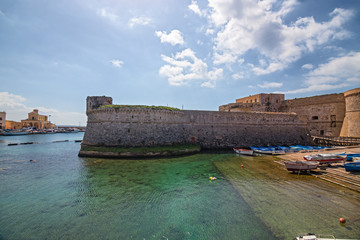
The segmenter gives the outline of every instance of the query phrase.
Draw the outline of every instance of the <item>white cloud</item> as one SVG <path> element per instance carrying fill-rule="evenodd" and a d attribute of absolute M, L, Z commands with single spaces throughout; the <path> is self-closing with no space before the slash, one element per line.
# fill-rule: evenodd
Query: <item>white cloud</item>
<path fill-rule="evenodd" d="M 241 79 L 245 78 L 244 77 L 244 73 L 234 73 L 236 74 L 232 74 L 232 79 L 236 80 Z"/>
<path fill-rule="evenodd" d="M 330 59 L 328 62 L 320 65 L 304 76 L 306 77 L 305 83 L 306 87 L 286 92 L 287 93 L 302 93 L 307 92 L 329 90 L 336 89 L 349 86 L 356 86 L 360 85 L 360 52 L 352 52 L 344 56 L 339 56 L 339 57 Z"/>
<path fill-rule="evenodd" d="M 230 0 L 209 0 L 210 16 L 211 23 L 215 25 L 218 32 L 215 39 L 214 56 L 222 52 L 230 52 L 235 56 L 240 57 L 251 50 L 256 51 L 265 59 L 267 64 L 261 64 L 253 67 L 253 72 L 257 75 L 262 75 L 282 70 L 286 68 L 301 57 L 305 53 L 314 51 L 318 47 L 333 40 L 340 40 L 352 36 L 349 32 L 345 30 L 343 26 L 354 14 L 353 10 L 336 9 L 329 14 L 329 21 L 320 22 L 316 22 L 313 17 L 305 17 L 299 18 L 295 23 L 285 24 L 282 19 L 296 7 L 297 3 L 295 0 L 286 0 L 282 2 L 277 10 L 273 10 L 273 6 L 278 3 L 273 0 L 265 0 L 261 1 L 245 0 L 234 1 Z"/>
<path fill-rule="evenodd" d="M 283 83 L 279 82 L 269 82 L 265 81 L 265 82 L 262 83 L 264 84 L 258 84 L 257 86 L 261 88 L 278 88 L 283 86 Z"/>
<path fill-rule="evenodd" d="M 121 68 L 120 67 L 125 63 L 123 61 L 116 59 L 109 61 L 111 62 L 113 66 Z"/>
<path fill-rule="evenodd" d="M 336 58 L 330 59 L 327 63 L 319 65 L 319 67 L 315 69 L 308 73 L 306 83 L 310 85 L 314 85 L 319 83 L 323 83 L 346 82 L 360 82 L 360 52 L 352 52 L 347 55 Z"/>
<path fill-rule="evenodd" d="M 119 17 L 115 14 L 111 12 L 106 8 L 101 8 L 103 9 L 98 10 L 98 15 L 111 21 L 114 23 L 116 23 L 118 18 Z"/>
<path fill-rule="evenodd" d="M 147 17 L 141 16 L 139 17 L 134 17 L 130 19 L 128 25 L 132 28 L 136 25 L 149 25 L 151 23 L 152 19 Z"/>
<path fill-rule="evenodd" d="M 237 56 L 232 55 L 234 54 L 229 53 L 225 53 L 221 54 L 215 53 L 214 58 L 214 64 L 217 65 L 227 63 L 232 63 L 236 62 Z"/>
<path fill-rule="evenodd" d="M 174 46 L 178 44 L 180 45 L 184 44 L 184 40 L 181 32 L 180 31 L 175 29 L 176 30 L 172 30 L 168 35 L 165 31 L 156 31 L 155 33 L 160 39 L 162 43 L 169 43 Z"/>
<path fill-rule="evenodd" d="M 305 64 L 300 68 L 305 69 L 312 69 L 315 67 L 311 64 Z"/>
<path fill-rule="evenodd" d="M 198 81 L 202 81 L 201 87 L 208 87 L 212 88 L 215 87 L 216 81 L 222 77 L 223 71 L 221 68 L 216 68 L 212 71 L 208 71 L 208 65 L 200 59 L 196 57 L 195 52 L 190 49 L 186 49 L 181 52 L 177 52 L 175 56 L 170 57 L 163 55 L 162 56 L 163 61 L 167 63 L 159 69 L 159 75 L 167 77 L 170 85 L 179 86 L 188 84 L 189 82 Z"/>
<path fill-rule="evenodd" d="M 0 92 L 0 107 L 1 111 L 6 111 L 6 120 L 20 121 L 28 118 L 28 114 L 34 110 L 32 109 L 39 109 L 39 114 L 44 115 L 51 115 L 50 121 L 54 123 L 60 125 L 78 125 L 79 123 L 83 126 L 86 125 L 86 114 L 77 112 L 62 112 L 56 109 L 52 108 L 48 108 L 40 106 L 32 107 L 26 105 L 26 100 L 24 97 L 6 92 Z"/>
<path fill-rule="evenodd" d="M 197 1 L 192 1 L 192 2 L 189 6 L 188 4 L 188 8 L 194 12 L 196 14 L 200 16 L 204 16 L 206 14 L 202 12 L 199 7 L 197 3 Z"/>

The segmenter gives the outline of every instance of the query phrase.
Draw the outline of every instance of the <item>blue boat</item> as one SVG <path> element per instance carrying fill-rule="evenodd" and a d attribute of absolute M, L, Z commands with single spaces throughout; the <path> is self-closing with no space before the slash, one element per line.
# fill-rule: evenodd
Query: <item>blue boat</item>
<path fill-rule="evenodd" d="M 344 167 L 347 172 L 354 171 L 360 171 L 360 161 L 356 161 L 356 162 L 345 163 L 344 166 Z"/>
<path fill-rule="evenodd" d="M 360 153 L 355 153 L 357 154 L 347 154 L 347 159 L 345 160 L 349 161 L 352 161 L 353 159 L 353 157 L 360 157 Z"/>

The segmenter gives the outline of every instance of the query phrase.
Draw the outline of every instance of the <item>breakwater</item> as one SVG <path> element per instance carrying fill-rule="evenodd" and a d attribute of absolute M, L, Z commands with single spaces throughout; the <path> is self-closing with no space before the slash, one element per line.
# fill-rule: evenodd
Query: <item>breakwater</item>
<path fill-rule="evenodd" d="M 290 113 L 244 112 L 223 112 L 215 111 L 175 110 L 143 108 L 126 108 L 128 107 L 115 108 L 111 107 L 112 101 L 111 97 L 87 97 L 87 116 L 88 118 L 87 127 L 82 144 L 83 147 L 88 146 L 127 147 L 144 147 L 195 144 L 204 149 L 228 149 L 236 146 L 240 146 L 244 147 L 262 145 L 287 145 L 298 144 L 309 145 L 311 141 L 308 130 L 303 122 L 299 120 L 296 114 Z M 103 107 L 106 105 L 110 107 Z"/>

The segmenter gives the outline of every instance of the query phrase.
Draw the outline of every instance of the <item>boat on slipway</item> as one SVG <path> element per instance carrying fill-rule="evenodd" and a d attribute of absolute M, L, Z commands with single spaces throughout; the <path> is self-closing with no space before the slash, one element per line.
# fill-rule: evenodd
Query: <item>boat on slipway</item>
<path fill-rule="evenodd" d="M 354 162 L 345 163 L 344 166 L 344 167 L 347 172 L 356 171 L 360 171 L 360 161 L 358 160 Z"/>
<path fill-rule="evenodd" d="M 355 158 L 356 158 L 360 157 L 360 153 L 355 153 L 353 154 L 347 154 L 347 159 L 345 160 L 350 161 L 352 161 L 354 157 Z"/>
<path fill-rule="evenodd" d="M 317 168 L 319 164 L 319 162 L 315 161 L 285 161 L 284 163 L 287 170 L 293 172 L 310 171 Z"/>
<path fill-rule="evenodd" d="M 233 148 L 233 149 L 237 154 L 246 155 L 252 156 L 254 152 L 253 150 L 245 149 L 237 148 Z"/>
<path fill-rule="evenodd" d="M 347 156 L 344 151 L 344 153 L 332 154 L 320 154 L 308 155 L 304 156 L 304 159 L 308 161 L 316 161 L 320 163 L 326 163 L 328 164 L 333 163 L 342 162 L 346 160 Z"/>

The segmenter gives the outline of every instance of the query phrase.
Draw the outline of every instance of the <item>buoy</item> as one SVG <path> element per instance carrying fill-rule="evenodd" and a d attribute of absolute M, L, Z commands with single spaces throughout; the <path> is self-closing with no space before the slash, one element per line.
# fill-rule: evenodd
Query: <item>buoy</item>
<path fill-rule="evenodd" d="M 213 181 L 216 180 L 216 177 L 209 177 L 209 180 Z"/>
<path fill-rule="evenodd" d="M 346 219 L 344 218 L 339 218 L 339 222 L 343 224 L 346 223 Z"/>
<path fill-rule="evenodd" d="M 244 165 L 241 165 L 241 168 L 244 168 Z"/>

